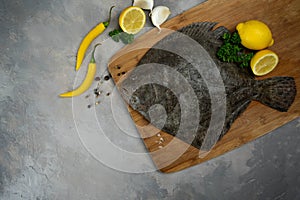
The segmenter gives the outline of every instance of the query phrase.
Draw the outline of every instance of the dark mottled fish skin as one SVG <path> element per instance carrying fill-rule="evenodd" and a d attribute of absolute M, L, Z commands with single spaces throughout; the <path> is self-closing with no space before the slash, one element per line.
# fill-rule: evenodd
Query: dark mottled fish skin
<path fill-rule="evenodd" d="M 221 26 L 214 30 L 216 23 L 206 22 L 199 22 L 183 28 L 178 31 L 190 37 L 196 41 L 207 51 L 211 58 L 215 63 L 219 70 L 225 86 L 226 98 L 226 116 L 224 125 L 220 135 L 219 139 L 228 131 L 235 120 L 248 106 L 252 100 L 258 101 L 270 107 L 282 112 L 286 112 L 294 101 L 296 94 L 296 87 L 293 77 L 274 77 L 263 80 L 255 80 L 253 74 L 247 69 L 243 69 L 232 63 L 225 63 L 218 60 L 216 56 L 216 52 L 222 43 L 221 36 L 229 30 Z M 176 46 L 176 41 L 181 39 L 173 34 L 170 34 L 155 45 L 149 50 L 139 62 L 138 67 L 143 64 L 152 63 L 157 63 L 164 64 L 175 69 L 183 75 L 188 81 L 197 95 L 199 106 L 200 118 L 197 132 L 191 144 L 195 147 L 200 149 L 209 127 L 212 113 L 211 105 L 211 100 L 208 89 L 206 85 L 198 71 L 182 57 L 171 52 L 160 49 L 155 47 L 159 44 L 168 43 L 174 43 Z M 127 78 L 120 86 L 122 95 L 129 105 L 135 110 L 141 113 L 146 119 L 150 121 L 149 110 L 152 105 L 159 104 L 165 108 L 167 116 L 165 123 L 162 129 L 175 137 L 180 123 L 181 109 L 177 99 L 173 92 L 164 86 L 157 84 L 148 84 L 144 85 L 135 91 L 131 98 L 126 97 L 126 88 L 130 87 L 130 81 L 131 79 L 130 74 Z M 185 141 L 188 136 L 183 135 L 179 138 Z M 155 125 L 155 121 L 150 122 Z M 205 150 L 209 150 L 212 145 Z"/>

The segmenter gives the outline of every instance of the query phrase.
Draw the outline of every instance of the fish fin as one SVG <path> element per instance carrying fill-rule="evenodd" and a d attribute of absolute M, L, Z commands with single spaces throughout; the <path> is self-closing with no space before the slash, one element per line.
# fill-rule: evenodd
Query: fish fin
<path fill-rule="evenodd" d="M 250 91 L 251 89 L 252 88 L 244 87 L 246 88 L 241 88 L 229 95 L 232 97 L 227 97 L 226 99 L 227 109 L 231 108 L 231 110 L 228 110 L 226 116 L 223 129 L 221 134 L 219 137 L 220 140 L 228 131 L 233 123 L 238 117 L 239 115 L 245 111 L 251 102 L 251 97 L 247 96 L 249 95 L 244 95 L 248 93 L 247 90 Z M 230 98 L 233 97 L 235 98 Z"/>
<path fill-rule="evenodd" d="M 230 32 L 226 28 L 222 26 L 217 28 L 214 30 L 212 29 L 216 26 L 217 22 L 197 22 L 199 23 L 194 23 L 187 26 L 178 31 L 188 36 L 197 42 L 204 47 L 208 47 L 209 46 L 210 51 L 208 51 L 212 57 L 215 57 L 216 52 L 218 48 L 222 45 L 223 42 L 221 38 L 225 32 Z"/>
<path fill-rule="evenodd" d="M 224 125 L 224 127 L 221 134 L 219 138 L 220 139 L 227 133 L 233 123 L 238 117 L 240 114 L 244 112 L 251 102 L 251 100 L 245 100 L 247 101 L 243 101 L 239 102 L 235 108 L 234 112 L 231 113 L 230 116 L 228 116 Z"/>
<path fill-rule="evenodd" d="M 191 37 L 196 40 L 198 38 L 199 38 L 205 34 L 213 29 L 213 27 L 218 23 L 214 22 L 197 22 L 199 23 L 194 23 L 187 26 L 179 30 L 179 32 L 180 32 Z"/>
<path fill-rule="evenodd" d="M 199 23 L 194 23 L 187 26 L 178 31 L 186 35 L 187 35 L 197 41 L 202 39 L 204 35 L 213 37 L 213 39 L 217 40 L 221 38 L 225 32 L 229 32 L 230 31 L 223 26 L 221 26 L 219 27 L 214 30 L 212 29 L 216 26 L 217 22 L 197 22 Z"/>
<path fill-rule="evenodd" d="M 212 32 L 214 33 L 214 37 L 217 39 L 220 39 L 224 34 L 225 33 L 229 33 L 230 31 L 226 28 L 223 26 L 221 26 L 217 28 Z"/>
<path fill-rule="evenodd" d="M 295 81 L 293 77 L 274 77 L 262 80 L 258 80 L 256 90 L 254 95 L 254 99 L 259 101 L 264 104 L 272 108 L 282 112 L 287 112 L 294 100 L 296 95 L 296 88 Z"/>

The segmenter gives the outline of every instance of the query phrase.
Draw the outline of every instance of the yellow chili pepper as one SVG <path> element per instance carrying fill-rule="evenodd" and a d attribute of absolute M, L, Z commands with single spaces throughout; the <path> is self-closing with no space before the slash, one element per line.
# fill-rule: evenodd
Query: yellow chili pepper
<path fill-rule="evenodd" d="M 113 5 L 110 9 L 109 16 L 109 18 L 107 22 L 102 22 L 100 23 L 96 26 L 85 36 L 80 45 L 77 53 L 76 66 L 76 71 L 79 70 L 85 55 L 87 49 L 93 40 L 99 35 L 109 26 L 111 18 L 111 12 L 114 7 Z"/>
<path fill-rule="evenodd" d="M 96 61 L 95 63 L 94 53 L 97 46 L 101 44 L 100 43 L 95 45 L 91 56 L 91 59 L 88 66 L 88 70 L 85 78 L 81 85 L 76 89 L 72 91 L 67 92 L 59 95 L 61 97 L 70 97 L 77 96 L 81 94 L 87 90 L 91 85 L 94 79 L 96 72 Z"/>

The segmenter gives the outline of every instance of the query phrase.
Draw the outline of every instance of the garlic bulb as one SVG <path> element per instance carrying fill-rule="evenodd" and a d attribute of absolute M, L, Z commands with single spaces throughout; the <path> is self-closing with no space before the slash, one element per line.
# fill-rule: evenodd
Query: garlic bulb
<path fill-rule="evenodd" d="M 152 0 L 134 0 L 133 6 L 136 6 L 141 8 L 145 10 L 150 10 L 152 11 L 154 3 L 154 1 Z"/>
<path fill-rule="evenodd" d="M 171 13 L 168 7 L 164 6 L 158 6 L 154 8 L 151 13 L 151 20 L 154 26 L 155 26 L 160 30 L 161 30 L 160 25 L 165 22 Z"/>

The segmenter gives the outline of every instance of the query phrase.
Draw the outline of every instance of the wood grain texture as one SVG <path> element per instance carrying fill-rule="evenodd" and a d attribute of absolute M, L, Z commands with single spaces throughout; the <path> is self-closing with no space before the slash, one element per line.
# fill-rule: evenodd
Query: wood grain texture
<path fill-rule="evenodd" d="M 300 87 L 300 10 L 300 0 L 288 0 L 284 1 L 268 0 L 250 0 L 246 2 L 241 0 L 209 0 L 167 21 L 162 27 L 168 29 L 176 30 L 194 22 L 209 21 L 219 22 L 218 26 L 224 26 L 233 31 L 237 23 L 252 19 L 257 19 L 265 22 L 271 29 L 275 43 L 270 49 L 276 52 L 279 56 L 280 60 L 279 64 L 275 70 L 266 76 L 258 78 L 262 79 L 274 76 L 291 76 L 295 78 L 298 91 Z M 153 160 L 159 170 L 166 173 L 175 172 L 214 158 L 241 146 L 262 136 L 290 121 L 300 116 L 300 92 L 298 92 L 295 101 L 288 112 L 283 113 L 272 109 L 257 102 L 252 102 L 245 112 L 236 120 L 229 131 L 214 147 L 208 154 L 203 157 L 199 157 L 199 150 L 162 131 L 158 130 L 146 121 L 140 114 L 132 110 L 128 105 L 128 109 L 143 139 L 146 146 L 151 154 Z M 171 32 L 172 31 L 164 30 L 158 34 L 156 28 L 137 38 L 134 43 L 126 46 L 116 54 L 112 58 L 108 68 L 117 86 L 122 80 L 126 79 L 126 74 L 136 66 L 138 62 L 151 46 Z M 162 137 L 164 142 L 159 142 Z M 122 72 L 126 72 L 123 76 Z"/>

